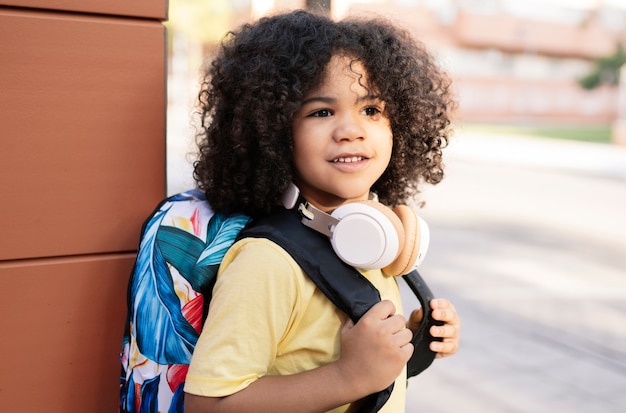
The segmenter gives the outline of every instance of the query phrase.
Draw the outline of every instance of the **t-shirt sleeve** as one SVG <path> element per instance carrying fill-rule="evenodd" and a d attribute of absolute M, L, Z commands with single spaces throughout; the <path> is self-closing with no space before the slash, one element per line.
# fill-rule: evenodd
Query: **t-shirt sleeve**
<path fill-rule="evenodd" d="M 223 260 L 210 304 L 208 316 L 194 352 L 186 380 L 185 392 L 208 397 L 223 397 L 239 391 L 266 374 L 274 362 L 281 341 L 294 324 L 297 312 L 299 288 L 297 279 L 294 275 L 299 269 L 293 260 L 289 260 L 281 248 L 267 240 L 245 239 L 234 245 Z"/>

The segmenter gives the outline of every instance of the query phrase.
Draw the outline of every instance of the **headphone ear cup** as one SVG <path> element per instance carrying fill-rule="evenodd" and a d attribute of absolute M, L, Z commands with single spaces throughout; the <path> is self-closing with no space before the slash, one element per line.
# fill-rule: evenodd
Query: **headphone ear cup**
<path fill-rule="evenodd" d="M 385 267 L 395 260 L 404 243 L 404 232 L 400 218 L 387 207 L 375 201 L 359 201 L 342 205 L 330 214 L 339 221 L 333 230 L 331 241 L 332 246 L 336 254 L 345 262 L 357 268 L 366 269 L 376 269 Z"/>
<path fill-rule="evenodd" d="M 389 221 L 395 230 L 397 234 L 399 242 L 400 248 L 402 248 L 402 246 L 405 242 L 405 232 L 404 225 L 402 221 L 402 217 L 396 212 L 390 208 L 384 205 L 377 201 L 371 200 L 359 201 L 360 205 L 361 204 L 367 205 L 375 209 L 384 215 Z M 411 209 L 409 208 L 405 206 L 405 208 Z"/>
<path fill-rule="evenodd" d="M 383 272 L 388 275 L 400 276 L 406 274 L 412 270 L 417 260 L 420 246 L 419 234 L 420 228 L 417 215 L 410 207 L 403 205 L 399 205 L 392 210 L 398 218 L 402 225 L 405 239 L 398 256 L 392 263 L 382 269 Z"/>

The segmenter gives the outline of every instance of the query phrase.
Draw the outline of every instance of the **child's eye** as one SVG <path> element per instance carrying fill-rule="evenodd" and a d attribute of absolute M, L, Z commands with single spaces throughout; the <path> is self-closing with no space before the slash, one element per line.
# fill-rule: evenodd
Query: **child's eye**
<path fill-rule="evenodd" d="M 332 115 L 332 112 L 328 109 L 320 109 L 322 110 L 318 110 L 310 114 L 309 116 L 314 117 L 327 117 Z"/>
<path fill-rule="evenodd" d="M 368 107 L 364 109 L 364 111 L 365 115 L 370 116 L 375 116 L 381 114 L 382 112 L 379 108 L 375 107 Z"/>

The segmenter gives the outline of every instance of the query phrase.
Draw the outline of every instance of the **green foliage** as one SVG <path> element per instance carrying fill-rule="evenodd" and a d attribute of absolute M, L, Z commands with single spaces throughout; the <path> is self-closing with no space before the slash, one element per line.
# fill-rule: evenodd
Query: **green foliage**
<path fill-rule="evenodd" d="M 591 72 L 578 80 L 579 84 L 585 89 L 589 90 L 597 87 L 603 84 L 612 85 L 617 85 L 619 82 L 620 70 L 623 65 L 626 64 L 626 52 L 622 43 L 617 43 L 616 50 L 612 55 L 598 58 L 594 61 L 594 66 Z"/>

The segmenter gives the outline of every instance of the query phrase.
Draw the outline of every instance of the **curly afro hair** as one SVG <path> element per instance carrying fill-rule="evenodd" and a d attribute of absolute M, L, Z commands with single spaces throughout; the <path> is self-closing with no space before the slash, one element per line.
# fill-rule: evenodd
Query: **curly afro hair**
<path fill-rule="evenodd" d="M 443 178 L 442 149 L 447 143 L 450 121 L 449 116 L 454 103 L 449 92 L 450 81 L 439 69 L 423 45 L 412 38 L 409 33 L 381 18 L 369 19 L 348 19 L 337 23 L 324 16 L 304 11 L 293 12 L 264 18 L 227 35 L 218 54 L 204 77 L 199 95 L 201 127 L 198 136 L 199 157 L 194 165 L 194 178 L 215 212 L 238 213 L 255 216 L 269 212 L 280 200 L 293 177 L 291 128 L 293 115 L 299 108 L 304 97 L 321 83 L 327 65 L 334 54 L 347 55 L 364 65 L 370 85 L 386 103 L 386 114 L 390 119 L 394 142 L 390 165 L 372 188 L 382 202 L 390 206 L 403 203 L 419 192 L 420 183 L 436 184 Z"/>

